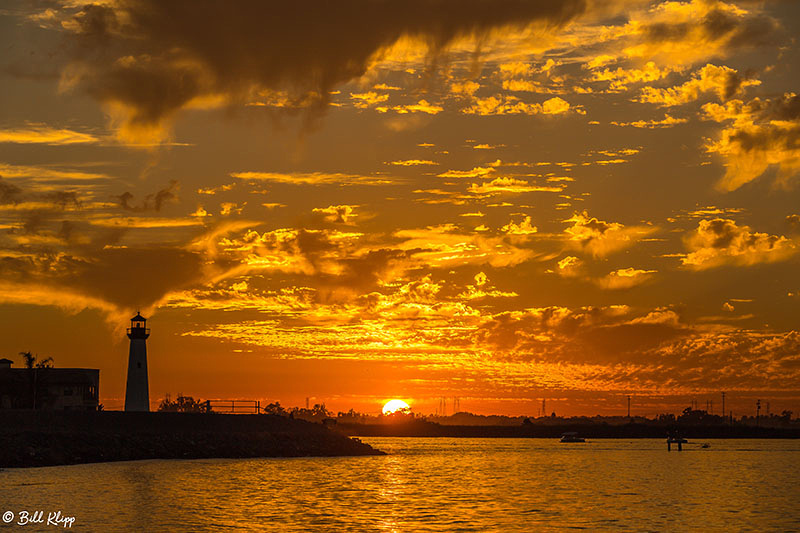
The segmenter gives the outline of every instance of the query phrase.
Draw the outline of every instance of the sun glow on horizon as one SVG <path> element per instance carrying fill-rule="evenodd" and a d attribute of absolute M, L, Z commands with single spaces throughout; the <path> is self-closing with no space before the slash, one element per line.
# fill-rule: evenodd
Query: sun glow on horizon
<path fill-rule="evenodd" d="M 382 414 L 387 415 L 392 414 L 398 412 L 402 412 L 410 410 L 410 406 L 405 401 L 397 399 L 392 399 L 385 404 L 382 409 Z"/>

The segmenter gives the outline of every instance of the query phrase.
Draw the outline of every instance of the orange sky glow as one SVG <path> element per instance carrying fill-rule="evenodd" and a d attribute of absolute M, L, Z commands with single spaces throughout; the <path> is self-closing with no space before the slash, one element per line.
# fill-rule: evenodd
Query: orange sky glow
<path fill-rule="evenodd" d="M 138 308 L 148 318 L 150 395 L 154 407 L 165 394 L 278 401 L 285 406 L 324 403 L 330 410 L 378 413 L 389 399 L 405 399 L 417 413 L 434 413 L 444 398 L 475 414 L 536 415 L 543 400 L 559 415 L 624 414 L 629 394 L 635 414 L 679 412 L 692 401 L 721 403 L 721 391 L 736 414 L 754 414 L 756 399 L 770 402 L 772 412 L 800 411 L 800 75 L 800 3 L 774 0 L 594 0 L 559 2 L 516 0 L 171 1 L 149 0 L 13 0 L 0 7 L 0 334 L 0 355 L 21 364 L 20 351 L 53 357 L 56 366 L 101 369 L 101 401 L 107 409 L 122 409 L 127 359 L 126 326 Z"/>

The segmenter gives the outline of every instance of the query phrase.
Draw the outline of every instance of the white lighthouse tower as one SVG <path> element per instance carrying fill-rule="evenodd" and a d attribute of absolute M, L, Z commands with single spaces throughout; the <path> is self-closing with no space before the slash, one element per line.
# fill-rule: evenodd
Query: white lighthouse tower
<path fill-rule="evenodd" d="M 130 340 L 129 358 L 125 402 L 125 411 L 149 411 L 149 393 L 146 346 L 146 340 L 149 336 L 151 330 L 146 327 L 146 320 L 138 311 L 136 316 L 131 319 L 131 327 L 127 329 L 127 335 Z"/>

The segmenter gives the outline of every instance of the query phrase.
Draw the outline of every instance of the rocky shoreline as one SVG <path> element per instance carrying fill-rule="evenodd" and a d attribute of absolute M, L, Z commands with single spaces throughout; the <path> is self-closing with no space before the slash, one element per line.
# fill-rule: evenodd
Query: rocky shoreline
<path fill-rule="evenodd" d="M 36 467 L 99 462 L 159 459 L 340 456 L 384 455 L 381 451 L 318 424 L 269 415 L 237 415 L 186 413 L 63 412 L 27 411 L 0 411 L 0 468 Z"/>

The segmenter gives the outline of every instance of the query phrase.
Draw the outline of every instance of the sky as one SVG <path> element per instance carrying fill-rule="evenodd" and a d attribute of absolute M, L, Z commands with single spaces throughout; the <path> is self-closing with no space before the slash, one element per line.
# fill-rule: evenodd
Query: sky
<path fill-rule="evenodd" d="M 629 395 L 634 415 L 682 411 L 693 400 L 719 414 L 723 390 L 734 415 L 755 414 L 756 400 L 800 413 L 800 96 L 800 3 L 780 0 L 563 0 L 364 0 L 314 1 L 11 0 L 0 8 L 0 355 L 21 363 L 21 350 L 53 358 L 56 366 L 100 368 L 100 400 L 108 410 L 123 408 L 130 318 L 140 309 L 152 330 L 148 348 L 151 402 L 180 393 L 198 398 L 279 401 L 283 406 L 323 403 L 333 411 L 379 412 L 385 400 L 404 399 L 418 413 L 434 413 L 441 399 L 480 414 L 537 415 L 543 398 L 558 415 L 625 414 Z"/>

